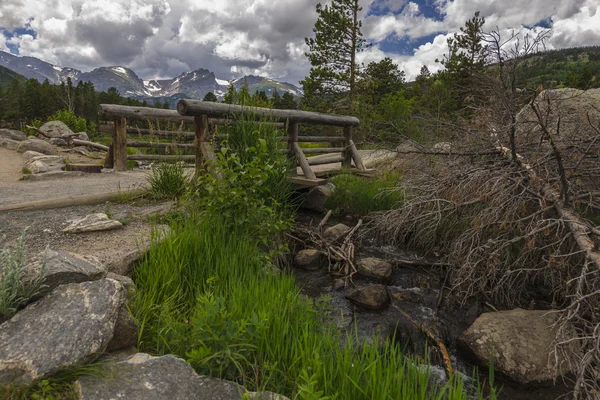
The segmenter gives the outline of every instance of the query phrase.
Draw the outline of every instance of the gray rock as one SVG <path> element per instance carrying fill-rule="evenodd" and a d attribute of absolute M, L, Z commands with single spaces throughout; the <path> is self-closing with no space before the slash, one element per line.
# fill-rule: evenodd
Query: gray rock
<path fill-rule="evenodd" d="M 314 187 L 304 196 L 302 203 L 302 207 L 306 209 L 314 210 L 319 212 L 323 212 L 328 198 L 331 197 L 336 187 L 331 183 L 327 183 L 327 184 Z"/>
<path fill-rule="evenodd" d="M 559 354 L 553 353 L 556 336 L 556 328 L 551 326 L 556 322 L 557 314 L 542 310 L 529 310 L 516 309 L 483 314 L 458 338 L 458 344 L 461 351 L 481 365 L 488 367 L 492 354 L 494 361 L 494 370 L 512 380 L 521 384 L 542 383 L 549 382 L 560 376 L 560 368 L 564 374 L 571 372 L 568 360 Z M 573 342 L 573 361 L 580 353 L 577 342 Z M 553 364 L 555 355 L 558 359 L 558 368 Z M 573 330 L 571 337 L 576 337 L 577 333 Z"/>
<path fill-rule="evenodd" d="M 384 260 L 378 258 L 372 257 L 365 258 L 359 259 L 356 263 L 357 270 L 359 275 L 375 280 L 382 282 L 386 282 L 391 278 L 393 269 L 392 264 Z"/>
<path fill-rule="evenodd" d="M 36 157 L 44 156 L 44 154 L 38 152 L 32 151 L 25 151 L 22 155 L 24 159 L 28 161 L 29 160 L 34 159 L 32 158 Z"/>
<path fill-rule="evenodd" d="M 43 275 L 43 287 L 37 295 L 40 297 L 51 292 L 57 287 L 62 284 L 77 283 L 97 280 L 106 277 L 106 270 L 96 257 L 89 256 L 85 256 L 59 251 L 48 250 L 42 253 L 34 260 L 25 267 L 25 271 L 24 281 L 30 280 L 35 277 L 41 270 Z"/>
<path fill-rule="evenodd" d="M 371 310 L 379 310 L 388 306 L 390 302 L 390 297 L 385 285 L 372 285 L 357 289 L 348 295 L 347 298 L 356 305 Z"/>
<path fill-rule="evenodd" d="M 240 385 L 214 378 L 197 375 L 190 365 L 183 360 L 170 355 L 155 357 L 143 353 L 139 353 L 122 361 L 105 364 L 110 373 L 110 378 L 99 376 L 86 376 L 75 382 L 75 389 L 80 400 L 122 399 L 135 400 L 162 400 L 166 399 L 177 400 L 241 400 L 245 390 Z"/>
<path fill-rule="evenodd" d="M 0 138 L 0 146 L 9 150 L 16 150 L 19 146 L 20 143 L 21 142 L 6 138 Z"/>
<path fill-rule="evenodd" d="M 79 132 L 77 136 L 75 136 L 75 138 L 81 140 L 88 141 L 90 140 L 88 134 L 85 132 Z"/>
<path fill-rule="evenodd" d="M 136 292 L 136 288 L 135 284 L 132 279 L 127 276 L 117 274 L 113 272 L 108 272 L 106 276 L 106 278 L 113 279 L 118 281 L 125 287 L 127 291 L 127 295 L 129 299 L 133 298 Z"/>
<path fill-rule="evenodd" d="M 340 223 L 325 229 L 323 236 L 324 239 L 331 243 L 335 242 L 348 233 L 352 229 L 344 224 Z"/>
<path fill-rule="evenodd" d="M 119 229 L 123 227 L 120 221 L 110 220 L 106 214 L 100 213 L 94 213 L 96 214 L 91 214 L 79 220 L 73 221 L 70 225 L 63 229 L 63 232 L 68 233 L 78 233 L 100 231 Z"/>
<path fill-rule="evenodd" d="M 115 324 L 113 337 L 106 349 L 107 353 L 136 345 L 140 327 L 138 322 L 131 314 L 126 306 L 122 306 L 120 310 Z"/>
<path fill-rule="evenodd" d="M 61 285 L 50 294 L 25 308 L 0 326 L 0 384 L 29 384 L 34 380 L 48 376 L 62 369 L 85 364 L 97 358 L 98 354 L 104 351 L 111 340 L 119 311 L 125 300 L 125 290 L 119 282 L 107 278 L 98 281 Z"/>
<path fill-rule="evenodd" d="M 55 146 L 62 147 L 68 147 L 68 142 L 65 140 L 61 138 L 51 138 L 47 141 L 53 145 Z"/>
<path fill-rule="evenodd" d="M 30 138 L 26 140 L 21 142 L 20 142 L 16 150 L 22 153 L 29 151 L 33 151 L 41 153 L 47 155 L 56 155 L 57 153 L 56 148 L 46 141 L 34 138 Z"/>
<path fill-rule="evenodd" d="M 0 129 L 0 138 L 4 138 L 16 141 L 23 141 L 27 139 L 27 135 L 21 131 L 8 129 Z"/>
<path fill-rule="evenodd" d="M 51 138 L 59 138 L 68 135 L 73 134 L 69 127 L 64 123 L 60 121 L 48 121 L 38 129 L 45 136 Z"/>
<path fill-rule="evenodd" d="M 29 169 L 33 174 L 44 173 L 52 171 L 56 171 L 61 170 L 64 166 L 64 160 L 61 156 L 45 155 L 40 155 L 42 156 L 37 156 L 30 159 L 26 162 L 25 167 Z"/>
<path fill-rule="evenodd" d="M 321 251 L 314 249 L 305 249 L 300 251 L 295 255 L 294 262 L 295 265 L 304 269 L 313 271 L 320 269 L 325 259 L 324 255 Z"/>

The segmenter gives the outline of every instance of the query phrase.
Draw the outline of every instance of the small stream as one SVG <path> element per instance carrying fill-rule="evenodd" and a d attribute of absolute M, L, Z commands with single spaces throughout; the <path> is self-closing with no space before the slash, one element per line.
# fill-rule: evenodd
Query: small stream
<path fill-rule="evenodd" d="M 330 299 L 331 317 L 333 323 L 341 330 L 351 329 L 357 332 L 360 340 L 368 341 L 377 336 L 384 338 L 393 337 L 411 354 L 421 358 L 427 349 L 430 354 L 432 375 L 441 381 L 447 379 L 441 356 L 434 345 L 427 345 L 427 339 L 414 322 L 424 326 L 442 340 L 446 346 L 455 370 L 462 375 L 467 384 L 472 380 L 474 365 L 460 353 L 456 345 L 457 339 L 475 320 L 481 313 L 493 311 L 474 300 L 462 304 L 456 299 L 446 295 L 439 305 L 439 292 L 444 280 L 443 274 L 434 267 L 422 267 L 403 264 L 400 260 L 414 260 L 421 259 L 418 254 L 405 251 L 393 246 L 379 246 L 374 243 L 369 243 L 356 251 L 356 257 L 375 257 L 386 260 L 394 265 L 393 274 L 387 285 L 391 298 L 391 305 L 380 311 L 367 311 L 356 307 L 345 297 L 356 288 L 372 284 L 368 279 L 355 275 L 349 287 L 338 289 L 334 287 L 334 279 L 326 269 L 315 271 L 308 271 L 298 268 L 293 269 L 298 284 L 304 294 L 318 301 L 324 297 Z M 557 382 L 557 386 L 545 387 L 524 387 L 496 376 L 496 387 L 501 388 L 499 400 L 546 400 L 555 399 L 569 392 L 568 388 Z M 301 224 L 316 226 L 322 217 L 320 214 L 302 213 L 298 219 Z M 353 221 L 330 221 L 331 224 L 342 222 L 350 226 Z M 487 370 L 480 370 L 481 378 L 487 378 Z M 405 315 L 411 316 L 411 322 Z"/>

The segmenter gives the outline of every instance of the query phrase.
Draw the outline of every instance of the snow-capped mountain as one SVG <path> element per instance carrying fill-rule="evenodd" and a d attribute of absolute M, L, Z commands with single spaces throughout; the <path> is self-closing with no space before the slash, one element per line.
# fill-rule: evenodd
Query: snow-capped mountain
<path fill-rule="evenodd" d="M 71 68 L 62 68 L 33 57 L 20 57 L 0 50 L 0 65 L 18 73 L 28 78 L 35 78 L 41 82 L 47 79 L 52 83 L 57 84 L 66 81 L 69 76 L 76 85 L 79 81 L 92 82 L 98 91 L 105 91 L 114 86 L 122 95 L 151 102 L 158 99 L 171 102 L 181 98 L 191 98 L 202 99 L 207 93 L 212 92 L 221 100 L 231 83 L 237 89 L 241 88 L 246 78 L 251 93 L 264 90 L 270 97 L 276 89 L 280 94 L 288 92 L 296 96 L 302 96 L 302 90 L 291 84 L 267 78 L 251 75 L 230 81 L 217 78 L 214 73 L 205 69 L 198 69 L 190 72 L 186 72 L 173 79 L 160 79 L 142 80 L 133 70 L 119 66 L 101 67 L 85 73 Z"/>

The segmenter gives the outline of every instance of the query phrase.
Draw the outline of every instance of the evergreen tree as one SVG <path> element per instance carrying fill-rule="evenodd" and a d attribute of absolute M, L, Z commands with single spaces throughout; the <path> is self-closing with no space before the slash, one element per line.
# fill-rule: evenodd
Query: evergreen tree
<path fill-rule="evenodd" d="M 272 98 L 273 106 L 273 107 L 277 109 L 281 109 L 283 108 L 281 102 L 282 100 L 280 95 L 277 89 L 274 89 Z"/>
<path fill-rule="evenodd" d="M 162 106 L 163 109 L 170 109 L 170 103 L 167 101 L 165 101 Z"/>
<path fill-rule="evenodd" d="M 477 100 L 475 94 L 475 83 L 473 79 L 476 74 L 483 72 L 487 55 L 487 49 L 483 44 L 483 32 L 482 28 L 485 22 L 484 18 L 480 17 L 480 13 L 476 12 L 474 16 L 465 23 L 465 27 L 460 27 L 460 32 L 455 34 L 447 40 L 449 49 L 449 53 L 441 63 L 445 66 L 445 70 L 441 76 L 446 82 L 446 84 L 452 85 L 454 94 L 456 98 L 457 106 L 462 109 L 467 97 Z"/>
<path fill-rule="evenodd" d="M 252 98 L 249 87 L 248 82 L 246 77 L 244 77 L 244 81 L 242 86 L 238 92 L 237 95 L 237 104 L 244 105 L 249 105 L 251 102 Z"/>
<path fill-rule="evenodd" d="M 216 96 L 213 92 L 209 92 L 204 96 L 203 101 L 212 102 L 217 102 L 218 100 Z"/>
<path fill-rule="evenodd" d="M 230 84 L 228 88 L 227 92 L 224 96 L 224 103 L 231 104 L 237 104 L 237 98 L 238 100 L 237 92 L 233 84 Z"/>
<path fill-rule="evenodd" d="M 369 63 L 364 72 L 361 86 L 367 94 L 371 97 L 371 101 L 373 105 L 379 104 L 382 98 L 389 94 L 396 93 L 404 87 L 405 75 L 404 71 L 400 71 L 397 64 L 393 63 L 391 59 L 387 57 L 378 62 L 373 62 Z"/>
<path fill-rule="evenodd" d="M 6 97 L 5 106 L 4 116 L 5 120 L 12 122 L 15 124 L 20 125 L 21 120 L 22 116 L 20 104 L 21 102 L 20 100 L 22 95 L 23 89 L 19 80 L 16 77 L 11 83 L 6 93 Z"/>
<path fill-rule="evenodd" d="M 356 59 L 357 55 L 367 46 L 361 30 L 362 24 L 357 17 L 360 11 L 359 0 L 332 0 L 330 5 L 317 4 L 316 9 L 318 17 L 313 30 L 315 37 L 304 39 L 310 51 L 306 54 L 312 66 L 308 77 L 300 82 L 303 86 L 305 94 L 305 102 L 308 107 L 322 111 L 328 111 L 332 108 L 341 108 L 353 113 L 356 94 L 356 83 L 360 71 Z"/>
<path fill-rule="evenodd" d="M 282 109 L 296 109 L 298 108 L 298 104 L 293 95 L 289 92 L 285 92 L 281 98 L 280 107 Z"/>

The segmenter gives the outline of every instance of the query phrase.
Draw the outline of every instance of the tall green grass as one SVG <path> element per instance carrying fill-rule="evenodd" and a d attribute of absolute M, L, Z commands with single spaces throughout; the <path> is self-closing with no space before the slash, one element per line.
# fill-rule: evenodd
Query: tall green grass
<path fill-rule="evenodd" d="M 399 186 L 400 179 L 400 175 L 392 173 L 371 178 L 367 178 L 359 176 L 346 174 L 339 175 L 332 177 L 332 182 L 335 186 L 334 194 L 327 200 L 326 207 L 332 210 L 337 214 L 349 214 L 359 216 L 366 215 L 372 212 L 389 210 L 399 205 L 402 200 L 402 192 L 394 189 Z"/>
<path fill-rule="evenodd" d="M 385 343 L 359 344 L 356 338 L 348 338 L 342 347 L 342 336 L 324 322 L 318 310 L 300 294 L 291 275 L 276 276 L 265 271 L 265 259 L 255 242 L 246 233 L 229 229 L 216 218 L 202 216 L 174 226 L 171 234 L 162 244 L 152 246 L 148 257 L 138 266 L 135 277 L 138 289 L 134 309 L 141 326 L 139 346 L 141 350 L 157 354 L 172 353 L 186 358 L 198 372 L 240 382 L 250 389 L 268 390 L 308 399 L 329 397 L 340 399 L 466 399 L 462 384 L 457 378 L 441 388 L 432 384 L 428 371 L 409 358 L 404 357 L 398 345 L 390 341 Z"/>

